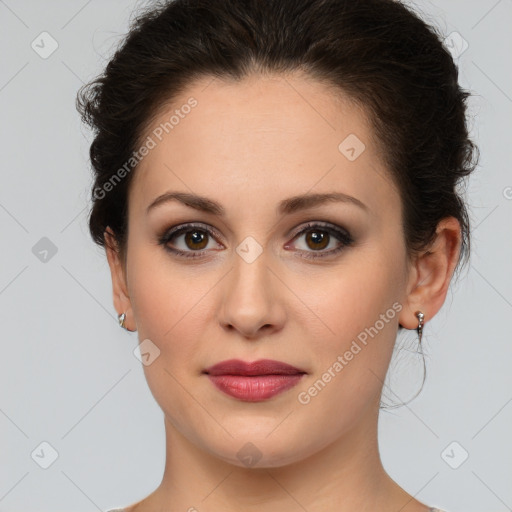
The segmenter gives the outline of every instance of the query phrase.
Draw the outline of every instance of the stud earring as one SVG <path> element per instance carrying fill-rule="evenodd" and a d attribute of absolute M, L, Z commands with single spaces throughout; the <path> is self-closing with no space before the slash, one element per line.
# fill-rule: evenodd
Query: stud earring
<path fill-rule="evenodd" d="M 128 330 L 125 325 L 126 313 L 123 313 L 118 315 L 118 321 L 120 326 L 125 329 Z"/>
<path fill-rule="evenodd" d="M 419 311 L 418 310 L 415 314 L 415 315 L 418 319 L 418 325 L 417 329 L 419 340 L 419 342 L 421 345 L 424 322 L 424 316 L 423 312 Z"/>

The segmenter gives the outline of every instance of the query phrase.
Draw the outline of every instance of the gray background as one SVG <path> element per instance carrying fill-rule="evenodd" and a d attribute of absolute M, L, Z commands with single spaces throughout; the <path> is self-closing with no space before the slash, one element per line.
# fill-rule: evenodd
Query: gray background
<path fill-rule="evenodd" d="M 140 362 L 133 354 L 138 336 L 119 329 L 112 303 L 110 275 L 104 253 L 92 243 L 86 228 L 91 178 L 87 152 L 92 136 L 81 123 L 73 105 L 78 88 L 98 73 L 125 32 L 134 6 L 143 4 L 133 1 L 0 1 L 0 34 L 2 62 L 0 68 L 1 167 L 0 216 L 2 247 L 0 254 L 0 313 L 3 332 L 0 377 L 0 430 L 1 434 L 0 511 L 92 511 L 127 505 L 146 496 L 160 483 L 164 462 L 163 416 L 147 387 Z M 393 478 L 417 499 L 453 512 L 512 511 L 512 448 L 510 438 L 512 418 L 511 342 L 512 294 L 512 177 L 510 160 L 512 106 L 511 55 L 512 0 L 448 1 L 415 2 L 427 20 L 437 25 L 446 37 L 455 30 L 469 45 L 458 57 L 462 85 L 477 95 L 471 99 L 472 133 L 481 150 L 480 166 L 469 183 L 468 194 L 472 220 L 473 252 L 471 264 L 454 285 L 441 312 L 426 327 L 424 342 L 427 361 L 427 380 L 420 395 L 402 407 L 381 412 L 379 435 L 383 463 Z M 420 387 L 422 374 L 416 359 L 403 351 L 390 372 L 393 381 L 385 393 L 396 402 L 409 400 Z M 44 59 L 30 45 L 46 30 L 59 45 L 55 52 Z M 414 345 L 415 333 L 408 330 L 398 343 Z M 49 443 L 59 456 L 46 470 L 40 466 L 51 462 L 51 449 L 41 442 Z M 44 262 L 41 251 L 53 244 L 57 252 L 49 251 Z M 456 469 L 450 466 L 459 465 L 466 451 L 470 456 Z M 45 38 L 44 51 L 51 49 L 50 40 Z"/>

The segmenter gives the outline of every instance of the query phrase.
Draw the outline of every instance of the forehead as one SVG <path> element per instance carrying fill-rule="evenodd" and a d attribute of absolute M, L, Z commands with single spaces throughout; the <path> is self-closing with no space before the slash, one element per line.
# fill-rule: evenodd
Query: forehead
<path fill-rule="evenodd" d="M 365 111 L 349 98 L 318 82 L 300 75 L 282 75 L 266 76 L 254 75 L 239 81 L 228 81 L 206 76 L 194 82 L 168 104 L 162 106 L 141 139 L 151 138 L 152 148 L 138 165 L 131 189 L 130 204 L 141 207 L 166 189 L 178 189 L 216 197 L 221 203 L 227 193 L 236 189 L 239 194 L 250 193 L 253 200 L 260 196 L 262 200 L 304 193 L 313 188 L 323 191 L 334 188 L 360 197 L 366 203 L 378 189 L 383 202 L 396 192 L 383 163 Z"/>

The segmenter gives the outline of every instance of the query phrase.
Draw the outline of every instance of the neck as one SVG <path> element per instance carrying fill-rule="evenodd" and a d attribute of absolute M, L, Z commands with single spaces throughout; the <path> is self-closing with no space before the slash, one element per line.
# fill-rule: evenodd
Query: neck
<path fill-rule="evenodd" d="M 181 434 L 169 421 L 165 418 L 166 444 L 166 463 L 163 478 L 158 488 L 132 511 L 143 512 L 147 510 L 221 511 L 273 512 L 278 509 L 282 512 L 295 512 L 299 510 L 330 512 L 346 512 L 356 510 L 363 512 L 378 511 L 425 512 L 429 509 L 401 489 L 387 474 L 382 465 L 378 448 L 378 406 L 368 411 L 367 417 L 335 441 L 312 455 L 296 462 L 279 467 L 253 468 L 240 467 L 226 462 L 200 448 Z"/>

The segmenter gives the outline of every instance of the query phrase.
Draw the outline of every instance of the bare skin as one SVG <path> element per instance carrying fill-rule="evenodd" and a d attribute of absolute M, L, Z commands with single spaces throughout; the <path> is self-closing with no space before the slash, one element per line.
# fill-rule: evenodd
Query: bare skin
<path fill-rule="evenodd" d="M 386 473 L 380 459 L 377 438 L 379 400 L 400 323 L 407 329 L 417 328 L 416 310 L 423 311 L 427 323 L 443 305 L 460 249 L 460 226 L 454 218 L 444 219 L 438 226 L 437 237 L 430 249 L 409 259 L 401 226 L 401 201 L 361 109 L 320 84 L 299 75 L 268 77 L 254 76 L 236 84 L 206 77 L 194 83 L 156 118 L 143 139 L 193 96 L 198 105 L 161 139 L 137 167 L 129 196 L 129 235 L 125 261 L 115 249 L 114 240 L 107 232 L 107 255 L 112 277 L 114 305 L 118 313 L 127 312 L 126 328 L 138 331 L 139 342 L 149 338 L 161 353 L 144 371 L 151 391 L 165 415 L 166 463 L 161 484 L 153 493 L 125 510 L 132 512 L 184 511 L 333 512 L 426 512 L 429 508 L 399 487 Z M 263 402 L 246 402 L 219 391 L 202 371 L 210 365 L 233 357 L 247 361 L 265 358 L 282 361 L 307 371 L 298 385 Z M 146 211 L 155 199 L 169 190 L 204 196 L 224 207 L 225 215 L 201 211 L 173 199 Z M 293 196 L 341 192 L 361 201 L 329 201 L 290 213 L 279 213 L 278 203 Z M 176 235 L 166 246 L 201 256 L 188 259 L 168 251 L 157 239 L 171 228 L 190 222 L 205 238 Z M 352 133 L 366 146 L 352 161 L 337 146 Z M 379 331 L 352 357 L 346 355 L 355 339 L 372 325 Z M 321 229 L 325 224 L 349 231 L 354 243 L 345 243 Z M 248 442 L 260 459 L 252 467 L 236 455 Z M 241 247 L 258 256 L 250 263 L 236 249 L 250 235 L 257 245 Z M 309 391 L 317 380 L 329 381 L 316 393 Z M 341 370 L 332 369 L 339 355 L 345 362 Z M 306 228 L 307 223 L 323 223 L 322 227 Z M 313 260 L 306 255 L 325 254 Z"/>

